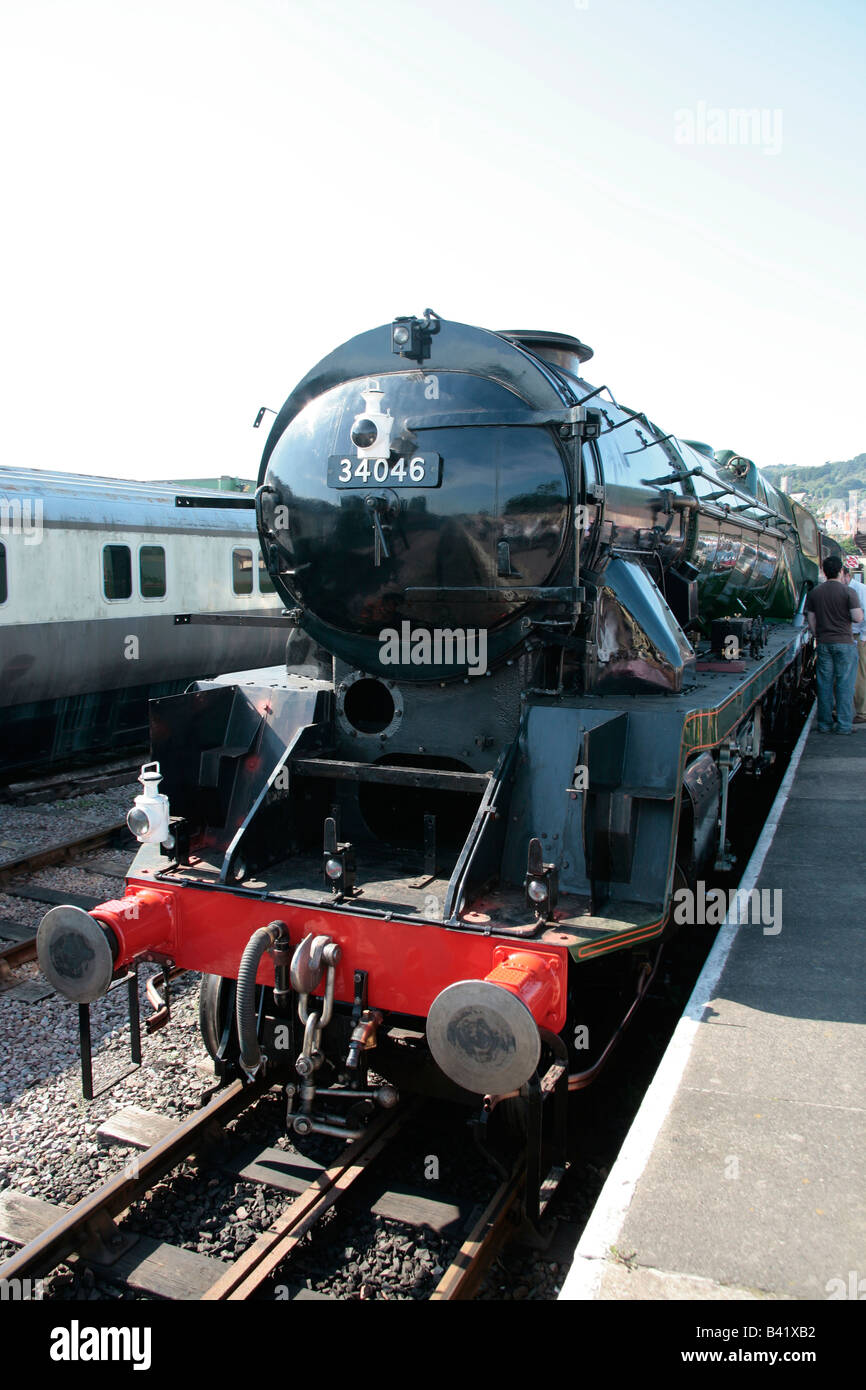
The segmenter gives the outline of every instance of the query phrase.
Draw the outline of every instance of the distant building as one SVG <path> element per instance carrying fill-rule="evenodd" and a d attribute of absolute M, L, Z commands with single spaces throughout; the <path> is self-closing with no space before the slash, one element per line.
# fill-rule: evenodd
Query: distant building
<path fill-rule="evenodd" d="M 788 494 L 789 479 L 789 475 L 786 474 L 781 476 L 779 484 L 779 490 L 783 493 Z"/>

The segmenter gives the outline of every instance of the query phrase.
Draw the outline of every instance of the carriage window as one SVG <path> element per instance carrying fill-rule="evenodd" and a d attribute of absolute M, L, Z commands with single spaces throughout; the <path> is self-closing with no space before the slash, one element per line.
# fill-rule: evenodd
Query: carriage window
<path fill-rule="evenodd" d="M 8 596 L 6 554 L 6 548 L 4 543 L 0 542 L 0 604 L 5 603 Z"/>
<path fill-rule="evenodd" d="M 165 552 L 163 546 L 141 546 L 139 553 L 140 577 L 140 590 L 142 598 L 160 598 L 166 595 L 166 573 Z"/>
<path fill-rule="evenodd" d="M 234 549 L 232 555 L 232 576 L 233 590 L 236 595 L 248 595 L 253 593 L 253 584 L 252 551 L 248 549 Z"/>
<path fill-rule="evenodd" d="M 271 593 L 275 592 L 275 588 L 266 567 L 263 557 L 259 556 L 259 593 Z"/>
<path fill-rule="evenodd" d="M 110 600 L 130 599 L 132 591 L 131 555 L 129 547 L 118 545 L 105 545 L 103 549 L 103 587 L 105 597 Z"/>

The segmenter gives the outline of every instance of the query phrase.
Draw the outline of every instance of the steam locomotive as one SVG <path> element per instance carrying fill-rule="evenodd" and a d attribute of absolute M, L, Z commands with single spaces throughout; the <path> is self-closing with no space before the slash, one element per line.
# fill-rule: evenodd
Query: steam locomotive
<path fill-rule="evenodd" d="M 86 1006 L 140 960 L 202 972 L 201 1033 L 222 1075 L 286 1079 L 292 1131 L 356 1134 L 362 1116 L 394 1102 L 397 1087 L 444 1091 L 492 1112 L 505 1098 L 537 1112 L 539 1097 L 586 1085 L 645 990 L 671 926 L 674 890 L 730 863 L 729 827 L 734 793 L 788 742 L 809 685 L 813 647 L 801 616 L 806 593 L 817 581 L 822 542 L 811 514 L 767 483 L 749 458 L 675 437 L 582 376 L 593 351 L 575 337 L 547 332 L 493 332 L 442 320 L 430 310 L 355 336 L 312 369 L 280 409 L 265 445 L 255 503 L 262 553 L 291 628 L 289 668 L 208 681 L 150 705 L 152 756 L 128 822 L 141 844 L 122 897 L 92 910 L 53 907 L 39 927 L 39 963 L 55 988 Z"/>

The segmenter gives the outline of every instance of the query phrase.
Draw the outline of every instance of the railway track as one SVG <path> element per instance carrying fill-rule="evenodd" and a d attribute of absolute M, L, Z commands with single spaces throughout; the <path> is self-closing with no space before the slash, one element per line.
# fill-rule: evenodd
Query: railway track
<path fill-rule="evenodd" d="M 82 907 L 85 911 L 95 906 L 100 899 L 31 883 L 20 884 L 17 880 L 42 869 L 61 866 L 78 867 L 95 873 L 116 875 L 117 869 L 98 862 L 78 862 L 83 856 L 108 846 L 120 835 L 128 834 L 124 820 L 103 828 L 0 862 L 0 892 L 9 896 L 43 903 L 47 906 L 62 903 Z M 19 966 L 36 959 L 36 937 L 30 928 L 22 928 L 16 921 L 0 920 L 0 938 L 13 938 L 10 944 L 0 948 L 0 989 L 15 983 L 13 972 Z"/>
<path fill-rule="evenodd" d="M 0 886 L 7 892 L 6 884 L 10 878 L 42 868 L 66 863 L 72 858 L 107 845 L 118 835 L 126 830 L 126 821 L 122 820 L 100 829 L 29 852 L 22 856 L 0 862 Z"/>
<path fill-rule="evenodd" d="M 95 760 L 90 759 L 82 766 L 70 765 L 55 769 L 40 777 L 0 784 L 0 803 L 20 807 L 73 798 L 80 795 L 98 793 L 134 782 L 138 776 L 142 762 L 147 758 L 147 747 L 137 750 L 136 756 L 119 760 L 115 758 Z"/>
<path fill-rule="evenodd" d="M 360 1137 L 349 1143 L 336 1160 L 316 1171 L 281 1214 L 231 1264 L 126 1231 L 117 1221 L 160 1180 L 191 1155 L 199 1155 L 227 1125 L 266 1093 L 267 1087 L 234 1082 L 218 1093 L 203 1109 L 173 1128 L 114 1177 L 71 1208 L 63 1209 L 11 1189 L 0 1193 L 0 1237 L 23 1247 L 0 1267 L 0 1280 L 41 1278 L 63 1262 L 80 1263 L 109 1280 L 158 1297 L 212 1302 L 249 1300 L 266 1294 L 275 1276 L 285 1277 L 286 1263 L 330 1210 L 356 1196 L 362 1178 L 383 1161 L 395 1140 L 418 1115 L 419 1102 L 411 1102 L 377 1116 Z M 522 1172 L 516 1168 L 498 1187 L 482 1212 L 470 1222 L 452 1259 L 429 1296 L 431 1302 L 471 1299 L 495 1254 L 511 1233 L 521 1191 Z M 412 1226 L 405 1213 L 394 1218 Z"/>

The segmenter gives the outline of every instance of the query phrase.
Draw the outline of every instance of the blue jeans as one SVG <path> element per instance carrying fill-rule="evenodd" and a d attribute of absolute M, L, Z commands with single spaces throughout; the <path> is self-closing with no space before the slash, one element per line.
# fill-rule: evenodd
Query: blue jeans
<path fill-rule="evenodd" d="M 817 645 L 817 698 L 818 702 L 817 721 L 819 729 L 829 730 L 832 726 L 833 699 L 835 694 L 836 718 L 838 730 L 843 733 L 851 732 L 853 713 L 853 694 L 858 665 L 858 648 L 856 643 L 819 643 Z"/>

